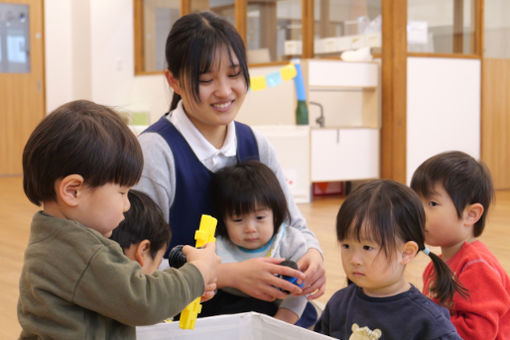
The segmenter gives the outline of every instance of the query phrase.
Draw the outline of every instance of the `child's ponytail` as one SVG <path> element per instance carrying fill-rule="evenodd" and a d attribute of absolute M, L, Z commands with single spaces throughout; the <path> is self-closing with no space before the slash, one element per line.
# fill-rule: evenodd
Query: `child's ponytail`
<path fill-rule="evenodd" d="M 469 297 L 469 291 L 456 279 L 454 274 L 443 260 L 437 255 L 433 253 L 427 248 L 422 251 L 429 256 L 434 266 L 435 273 L 430 290 L 432 296 L 438 300 L 441 305 L 448 306 L 452 301 L 454 293 L 458 292 L 461 296 L 465 298 Z"/>

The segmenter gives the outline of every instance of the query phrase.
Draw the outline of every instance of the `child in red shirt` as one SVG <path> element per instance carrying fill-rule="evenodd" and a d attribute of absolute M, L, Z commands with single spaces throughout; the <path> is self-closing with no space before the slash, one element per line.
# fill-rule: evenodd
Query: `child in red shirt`
<path fill-rule="evenodd" d="M 510 339 L 510 278 L 496 258 L 478 238 L 483 231 L 487 214 L 494 192 L 491 176 L 485 165 L 463 152 L 454 151 L 439 154 L 430 158 L 420 165 L 412 177 L 411 186 L 420 196 L 424 205 L 426 214 L 426 244 L 441 247 L 443 258 L 454 273 L 459 281 L 469 291 L 466 299 L 457 293 L 453 297 L 453 304 L 447 306 L 450 310 L 452 322 L 462 338 L 471 340 L 482 339 Z M 429 263 L 423 274 L 424 284 L 423 293 L 437 301 L 436 294 L 437 288 L 433 266 Z"/>

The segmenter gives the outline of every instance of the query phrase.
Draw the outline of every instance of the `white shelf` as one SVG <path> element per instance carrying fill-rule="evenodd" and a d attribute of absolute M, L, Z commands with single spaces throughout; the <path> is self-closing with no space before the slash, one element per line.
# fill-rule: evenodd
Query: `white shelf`
<path fill-rule="evenodd" d="M 311 182 L 322 182 L 346 180 L 358 180 L 375 178 L 379 178 L 379 129 L 363 128 L 334 129 L 326 128 L 324 129 L 311 129 Z"/>
<path fill-rule="evenodd" d="M 294 123 L 294 119 L 281 125 L 268 125 L 260 119 L 253 127 L 267 137 L 274 147 L 296 202 L 309 202 L 311 198 L 311 187 L 313 182 L 330 182 L 371 179 L 380 177 L 380 162 L 379 73 L 379 64 L 371 62 L 358 63 L 329 60 L 301 60 L 303 75 L 308 100 L 318 103 L 322 106 L 326 124 L 323 129 L 314 124 L 320 110 L 316 105 L 308 105 L 310 125 L 302 126 L 289 125 Z M 271 111 L 272 115 L 269 119 L 273 121 L 278 120 L 278 109 Z M 293 103 L 288 105 L 295 107 L 295 98 Z"/>
<path fill-rule="evenodd" d="M 309 139 L 310 130 L 309 126 L 283 125 L 265 125 L 263 126 L 252 126 L 254 130 L 258 131 L 268 139 L 275 149 L 279 161 L 286 179 L 289 189 L 293 196 L 296 203 L 301 203 L 310 202 L 310 173 L 309 169 L 310 159 L 310 144 Z"/>
<path fill-rule="evenodd" d="M 332 60 L 314 60 L 307 60 L 308 68 L 308 78 L 307 85 L 311 87 L 315 86 L 354 87 L 378 87 L 378 64 L 374 62 L 344 62 Z"/>

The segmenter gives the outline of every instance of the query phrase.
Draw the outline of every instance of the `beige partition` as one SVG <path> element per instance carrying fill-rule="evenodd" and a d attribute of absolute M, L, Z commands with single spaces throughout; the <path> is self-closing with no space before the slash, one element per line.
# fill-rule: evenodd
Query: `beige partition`
<path fill-rule="evenodd" d="M 510 189 L 510 101 L 510 97 L 508 94 L 510 90 L 510 59 L 496 59 L 488 58 L 483 61 L 484 66 L 483 73 L 483 81 L 482 85 L 483 89 L 482 118 L 482 144 L 481 153 L 482 159 L 488 166 L 492 174 L 495 187 L 498 189 Z"/>
<path fill-rule="evenodd" d="M 510 99 L 509 95 L 510 89 L 510 24 L 506 15 L 510 10 L 510 2 L 506 0 L 484 1 L 484 16 L 483 33 L 484 58 L 482 64 L 482 102 L 481 109 L 482 113 L 481 120 L 481 158 L 488 166 L 491 171 L 496 189 L 510 189 L 510 139 L 509 135 L 510 127 Z"/>

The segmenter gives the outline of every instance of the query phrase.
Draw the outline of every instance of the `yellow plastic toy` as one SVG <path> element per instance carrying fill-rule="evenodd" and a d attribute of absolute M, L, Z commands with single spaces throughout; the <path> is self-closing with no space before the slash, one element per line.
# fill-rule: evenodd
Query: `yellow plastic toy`
<path fill-rule="evenodd" d="M 215 242 L 215 237 L 214 237 L 217 221 L 214 217 L 204 214 L 201 218 L 199 229 L 195 232 L 196 248 L 202 247 L 206 244 L 211 242 Z M 179 325 L 181 329 L 194 329 L 195 323 L 198 315 L 201 311 L 202 307 L 200 303 L 201 297 L 198 297 L 182 310 Z"/>

